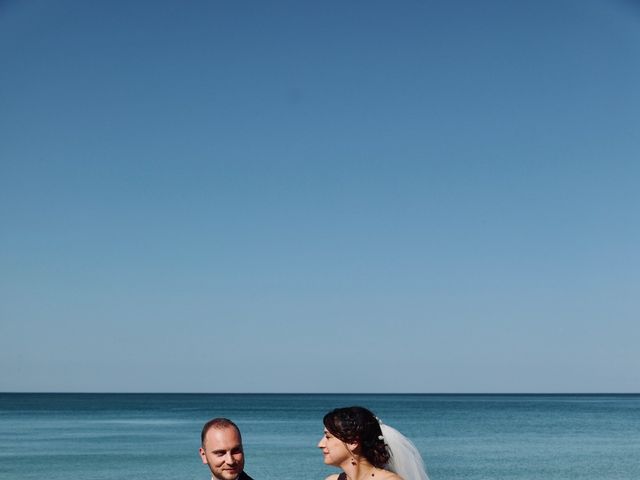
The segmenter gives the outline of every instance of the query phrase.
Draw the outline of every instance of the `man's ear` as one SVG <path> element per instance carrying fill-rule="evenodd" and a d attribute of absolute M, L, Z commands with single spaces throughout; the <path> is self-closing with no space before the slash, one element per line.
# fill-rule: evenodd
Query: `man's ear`
<path fill-rule="evenodd" d="M 201 457 L 203 464 L 208 464 L 208 462 L 205 454 L 205 450 L 202 448 L 200 448 L 199 451 L 199 453 Z"/>

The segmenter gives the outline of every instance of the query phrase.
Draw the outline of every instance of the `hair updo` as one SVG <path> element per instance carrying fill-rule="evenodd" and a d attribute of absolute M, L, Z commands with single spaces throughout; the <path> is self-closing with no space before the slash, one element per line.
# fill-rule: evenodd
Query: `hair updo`
<path fill-rule="evenodd" d="M 338 408 L 333 410 L 326 414 L 323 419 L 324 425 L 329 432 L 340 440 L 346 443 L 358 443 L 360 447 L 360 452 L 374 467 L 383 468 L 388 463 L 390 456 L 383 439 L 379 421 L 372 412 L 363 407 L 353 406 L 354 407 Z"/>

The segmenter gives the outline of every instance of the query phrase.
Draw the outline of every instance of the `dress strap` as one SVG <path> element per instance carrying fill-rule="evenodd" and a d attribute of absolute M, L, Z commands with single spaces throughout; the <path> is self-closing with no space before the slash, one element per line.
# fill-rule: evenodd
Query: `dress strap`
<path fill-rule="evenodd" d="M 338 477 L 338 480 L 347 480 L 347 474 L 345 472 L 341 472 Z"/>

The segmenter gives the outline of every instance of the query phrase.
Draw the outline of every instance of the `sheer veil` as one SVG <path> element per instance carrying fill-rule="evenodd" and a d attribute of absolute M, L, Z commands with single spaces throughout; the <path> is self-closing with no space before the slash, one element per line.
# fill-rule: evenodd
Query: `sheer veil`
<path fill-rule="evenodd" d="M 390 459 L 386 467 L 389 470 L 394 472 L 405 480 L 429 480 L 423 460 L 419 452 L 413 443 L 398 431 L 391 427 L 382 423 L 380 425 L 384 439 L 390 454 Z"/>

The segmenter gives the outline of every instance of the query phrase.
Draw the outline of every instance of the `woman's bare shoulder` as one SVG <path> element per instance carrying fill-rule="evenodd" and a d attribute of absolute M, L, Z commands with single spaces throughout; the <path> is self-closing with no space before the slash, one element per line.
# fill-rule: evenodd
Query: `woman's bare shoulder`
<path fill-rule="evenodd" d="M 386 470 L 379 470 L 379 474 L 376 474 L 377 480 L 404 480 L 400 476 L 393 472 Z"/>
<path fill-rule="evenodd" d="M 339 474 L 333 474 L 331 475 L 327 476 L 325 480 L 337 480 L 339 476 Z"/>

